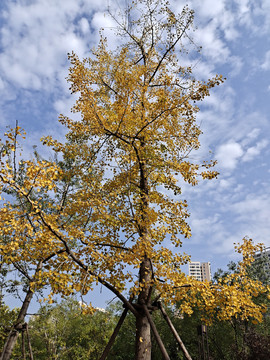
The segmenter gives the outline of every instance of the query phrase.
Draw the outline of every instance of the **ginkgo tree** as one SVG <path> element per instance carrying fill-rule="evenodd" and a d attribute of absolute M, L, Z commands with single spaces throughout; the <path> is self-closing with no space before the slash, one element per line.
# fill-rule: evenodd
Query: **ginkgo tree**
<path fill-rule="evenodd" d="M 2 191 L 11 191 L 23 203 L 24 207 L 5 202 L 1 209 L 0 235 L 11 236 L 12 242 L 1 244 L 1 251 L 29 262 L 52 254 L 48 266 L 41 269 L 35 282 L 36 287 L 49 284 L 53 293 L 61 292 L 67 295 L 75 291 L 87 294 L 97 282 L 104 285 L 123 302 L 124 307 L 136 316 L 136 359 L 151 360 L 151 346 L 150 327 L 155 332 L 149 311 L 157 309 L 153 294 L 167 302 L 180 302 L 182 312 L 191 313 L 193 306 L 204 307 L 206 315 L 204 321 L 210 321 L 217 311 L 221 319 L 236 315 L 260 321 L 263 308 L 253 302 L 252 297 L 268 290 L 258 282 L 247 280 L 244 268 L 238 274 L 238 280 L 221 283 L 214 287 L 208 282 L 201 283 L 184 275 L 180 267 L 190 259 L 179 251 L 182 240 L 191 236 L 191 231 L 187 222 L 188 214 L 187 203 L 181 196 L 180 178 L 194 186 L 200 179 L 214 179 L 217 175 L 213 161 L 194 162 L 190 160 L 189 154 L 200 147 L 199 138 L 201 131 L 196 121 L 198 103 L 210 94 L 210 89 L 224 81 L 220 74 L 205 82 L 194 78 L 191 67 L 181 65 L 181 55 L 185 55 L 190 39 L 189 33 L 193 26 L 193 11 L 186 6 L 179 15 L 173 13 L 166 1 L 148 0 L 138 0 L 129 5 L 122 18 L 111 15 L 115 21 L 120 45 L 114 50 L 110 49 L 101 31 L 99 44 L 93 49 L 89 58 L 81 60 L 73 53 L 69 54 L 71 65 L 68 80 L 71 85 L 71 91 L 80 95 L 72 111 L 81 113 L 81 119 L 75 121 L 61 114 L 60 121 L 67 129 L 66 142 L 62 143 L 49 136 L 43 138 L 42 142 L 53 149 L 56 155 L 55 161 L 36 158 L 25 161 L 21 160 L 19 166 L 23 166 L 25 176 L 19 180 L 9 158 L 2 153 L 0 178 Z M 248 259 L 252 258 L 253 245 L 246 239 L 244 250 Z M 9 132 L 6 147 L 14 151 L 14 132 Z M 125 296 L 128 290 L 130 298 Z"/>

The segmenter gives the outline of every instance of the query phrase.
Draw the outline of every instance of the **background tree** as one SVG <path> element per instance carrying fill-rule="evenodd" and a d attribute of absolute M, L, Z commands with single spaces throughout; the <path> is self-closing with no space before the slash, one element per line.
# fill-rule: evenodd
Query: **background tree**
<path fill-rule="evenodd" d="M 16 313 L 16 316 L 11 317 L 6 327 L 6 335 L 3 347 L 1 345 L 1 360 L 8 360 L 10 357 L 17 340 L 19 333 L 23 331 L 27 312 L 35 292 L 39 292 L 51 282 L 53 286 L 60 287 L 55 282 L 57 271 L 53 273 L 53 278 L 50 277 L 51 273 L 51 261 L 56 254 L 61 255 L 65 250 L 58 248 L 51 250 L 45 246 L 38 250 L 35 246 L 35 240 L 42 246 L 42 230 L 39 223 L 35 222 L 31 214 L 31 204 L 23 200 L 18 189 L 21 185 L 27 183 L 31 177 L 29 170 L 22 161 L 17 164 L 16 159 L 18 142 L 17 139 L 20 134 L 20 127 L 16 124 L 15 128 L 6 133 L 6 141 L 2 145 L 0 151 L 1 165 L 3 165 L 3 159 L 5 159 L 5 171 L 3 171 L 3 176 L 7 176 L 16 187 L 3 186 L 2 193 L 6 194 L 8 198 L 12 198 L 12 203 L 7 201 L 4 207 L 0 209 L 0 221 L 1 227 L 0 234 L 1 266 L 1 295 L 4 287 L 5 293 L 14 294 L 21 302 L 21 306 Z M 39 189 L 38 193 L 42 193 L 42 206 L 46 207 L 47 202 L 46 189 Z M 31 201 L 37 201 L 37 192 L 31 189 Z M 57 267 L 61 269 L 62 259 L 58 257 L 57 263 Z M 40 164 L 40 158 L 35 151 L 35 158 Z M 46 242 L 46 234 L 43 234 L 43 242 Z M 33 257 L 33 253 L 37 250 L 39 251 Z M 68 289 L 64 289 L 64 293 L 68 293 Z"/>
<path fill-rule="evenodd" d="M 1 349 L 3 348 L 8 332 L 9 334 L 10 329 L 12 326 L 17 317 L 18 310 L 16 309 L 11 309 L 6 305 L 3 302 L 1 298 L 0 303 L 0 345 Z"/>
<path fill-rule="evenodd" d="M 270 294 L 264 293 L 253 299 L 255 303 L 265 307 L 265 311 L 263 320 L 260 324 L 253 320 L 248 322 L 246 319 L 242 319 L 237 316 L 232 317 L 229 321 L 214 323 L 210 330 L 210 347 L 212 342 L 213 344 L 212 351 L 216 358 L 219 358 L 217 343 L 222 344 L 221 351 L 222 349 L 224 359 L 242 359 L 244 360 L 259 359 L 263 360 L 270 356 L 269 347 L 265 344 L 269 343 L 270 330 L 269 295 Z M 267 284 L 269 281 L 267 271 L 265 271 L 265 259 L 262 261 L 252 261 L 248 267 L 247 265 L 247 276 L 253 279 L 262 281 Z M 214 280 L 219 281 L 223 281 L 233 274 L 239 272 L 239 264 L 231 261 L 228 265 L 228 270 L 224 271 L 220 268 L 214 275 Z M 262 247 L 259 251 L 264 251 Z"/>
<path fill-rule="evenodd" d="M 86 358 L 99 358 L 123 308 L 120 302 L 111 305 L 107 308 L 105 313 L 98 311 L 94 314 L 83 314 L 81 306 L 76 300 L 70 299 L 57 304 L 48 305 L 41 308 L 36 316 L 32 316 L 29 327 L 31 342 L 35 359 L 40 360 L 49 358 L 53 359 Z M 228 321 L 213 320 L 212 324 L 207 329 L 209 353 L 212 360 L 250 360 L 254 359 L 263 360 L 269 356 L 269 345 L 270 327 L 269 318 L 265 317 L 261 324 L 244 323 L 236 318 Z M 180 313 L 176 307 L 166 307 L 166 312 L 169 314 L 189 353 L 194 360 L 200 359 L 202 355 L 198 345 L 200 337 L 198 333 L 198 327 L 202 324 L 201 319 L 202 315 L 198 309 L 194 309 L 194 312 L 190 315 Z M 121 360 L 126 359 L 134 359 L 135 351 L 135 317 L 129 312 L 107 359 Z M 159 312 L 155 312 L 153 316 L 155 323 L 171 359 L 185 359 L 177 343 L 170 332 L 167 324 Z M 161 360 L 162 356 L 157 345 L 153 341 L 152 354 L 152 360 Z"/>
<path fill-rule="evenodd" d="M 84 314 L 82 311 L 83 305 L 80 305 L 76 299 L 69 299 L 55 305 L 48 305 L 41 308 L 36 315 L 31 317 L 29 326 L 34 357 L 36 360 L 48 359 L 98 359 L 102 352 L 113 330 L 116 321 L 114 315 L 108 312 L 98 311 L 93 314 Z"/>

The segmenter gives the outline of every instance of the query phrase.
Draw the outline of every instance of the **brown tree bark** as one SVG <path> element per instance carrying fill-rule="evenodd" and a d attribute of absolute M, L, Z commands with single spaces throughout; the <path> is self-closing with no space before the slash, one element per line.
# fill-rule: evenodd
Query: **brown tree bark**
<path fill-rule="evenodd" d="M 144 314 L 140 314 L 140 316 L 136 318 L 136 340 L 135 347 L 136 345 L 135 356 L 135 360 L 151 360 L 151 340 L 150 325 L 146 315 Z"/>
<path fill-rule="evenodd" d="M 16 343 L 18 336 L 24 322 L 26 314 L 33 296 L 33 292 L 29 289 L 27 292 L 18 316 L 16 322 L 12 328 L 5 342 L 1 355 L 0 360 L 9 360 L 12 354 L 12 352 Z"/>
<path fill-rule="evenodd" d="M 145 282 L 146 285 L 141 291 L 138 298 L 138 309 L 139 314 L 136 318 L 136 327 L 135 356 L 135 360 L 151 360 L 151 328 L 146 314 L 144 310 L 142 305 L 147 305 L 149 301 L 150 293 L 151 289 L 150 282 L 152 278 L 152 274 L 151 265 L 150 259 L 145 258 L 141 264 L 140 271 L 140 283 L 144 284 Z"/>
<path fill-rule="evenodd" d="M 0 356 L 0 360 L 9 360 L 10 358 L 18 337 L 19 333 L 19 332 L 22 328 L 23 324 L 25 320 L 25 317 L 34 293 L 31 289 L 31 283 L 30 281 L 29 287 L 24 300 L 17 318 L 6 340 Z M 42 268 L 44 262 L 40 261 L 37 266 L 34 276 L 32 277 L 32 281 L 34 281 L 36 276 L 38 273 Z M 52 256 L 56 255 L 54 254 L 46 258 L 48 259 Z"/>
<path fill-rule="evenodd" d="M 136 318 L 136 330 L 135 353 L 135 360 L 151 360 L 151 329 L 149 321 L 142 305 L 149 305 L 151 294 L 151 281 L 153 276 L 151 259 L 149 259 L 146 252 L 140 266 L 139 277 L 139 282 L 142 287 L 138 297 L 138 310 L 139 314 Z M 145 142 L 143 136 L 140 140 L 140 152 L 134 145 L 134 149 L 136 153 L 139 167 L 140 179 L 140 191 L 141 209 L 140 207 L 141 222 L 139 226 L 139 231 L 142 241 L 147 243 L 148 239 L 149 225 L 148 217 L 149 201 L 148 194 L 149 194 L 147 177 L 146 164 L 144 157 Z"/>

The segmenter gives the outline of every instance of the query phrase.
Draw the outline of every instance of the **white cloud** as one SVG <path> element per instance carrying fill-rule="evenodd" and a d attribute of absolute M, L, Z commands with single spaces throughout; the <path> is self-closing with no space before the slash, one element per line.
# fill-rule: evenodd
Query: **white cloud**
<path fill-rule="evenodd" d="M 243 150 L 240 144 L 236 142 L 229 142 L 229 143 L 221 145 L 217 150 L 216 154 L 216 158 L 220 167 L 225 169 L 232 170 L 236 167 L 239 159 L 243 154 Z"/>
<path fill-rule="evenodd" d="M 253 128 L 255 129 L 252 129 L 242 141 L 241 144 L 243 146 L 245 146 L 249 144 L 254 140 L 257 139 L 261 132 L 262 131 L 258 128 Z"/>
<path fill-rule="evenodd" d="M 5 84 L 2 78 L 0 76 L 0 91 L 4 89 L 5 88 Z"/>
<path fill-rule="evenodd" d="M 243 224 L 249 224 L 250 230 L 251 228 L 252 236 L 256 233 L 256 237 L 260 237 L 269 244 L 270 240 L 269 239 L 269 218 L 270 214 L 269 193 L 262 194 L 258 194 L 254 193 L 252 194 L 248 194 L 245 198 L 240 201 L 230 205 L 230 210 L 237 216 L 236 221 Z"/>
<path fill-rule="evenodd" d="M 259 34 L 267 34 L 268 37 L 270 26 L 270 5 L 269 0 L 260 0 L 260 1 L 259 5 L 256 0 L 253 0 L 254 8 L 254 13 L 258 18 L 260 22 L 260 23 L 257 29 L 256 29 Z"/>
<path fill-rule="evenodd" d="M 230 62 L 231 70 L 229 74 L 230 79 L 231 78 L 239 74 L 241 71 L 243 67 L 244 62 L 243 61 L 239 56 L 230 56 Z"/>
<path fill-rule="evenodd" d="M 242 16 L 243 16 L 249 13 L 250 8 L 249 7 L 249 0 L 235 0 L 235 1 L 238 6 L 238 13 Z"/>
<path fill-rule="evenodd" d="M 219 185 L 222 190 L 225 189 L 230 188 L 232 184 L 230 183 L 232 182 L 227 179 L 221 179 L 219 183 Z"/>
<path fill-rule="evenodd" d="M 202 46 L 203 50 L 203 55 L 207 57 L 208 61 L 213 61 L 216 63 L 227 61 L 229 57 L 230 51 L 226 45 L 220 37 L 214 22 L 210 22 L 193 35 L 196 42 Z"/>
<path fill-rule="evenodd" d="M 1 41 L 2 45 L 0 61 L 0 66 L 6 80 L 19 87 L 37 90 L 45 90 L 49 91 L 57 85 L 58 72 L 62 70 L 62 66 L 67 64 L 67 52 L 74 50 L 81 57 L 85 55 L 89 48 L 88 43 L 90 36 L 83 38 L 76 32 L 79 30 L 86 34 L 89 29 L 89 25 L 87 19 L 83 17 L 77 24 L 73 22 L 77 16 L 83 15 L 79 2 L 68 0 L 64 2 L 59 7 L 59 2 L 40 0 L 33 3 L 23 3 L 13 2 L 9 3 L 3 17 L 6 24 L 1 31 Z"/>
<path fill-rule="evenodd" d="M 255 146 L 249 147 L 246 152 L 242 158 L 242 160 L 246 162 L 247 161 L 252 161 L 256 156 L 260 155 L 261 151 L 265 148 L 266 148 L 269 142 L 265 139 L 260 140 Z"/>
<path fill-rule="evenodd" d="M 90 29 L 90 26 L 88 21 L 84 16 L 79 22 L 81 30 L 82 31 L 84 35 L 89 33 Z"/>
<path fill-rule="evenodd" d="M 265 70 L 269 70 L 270 68 L 270 50 L 266 52 L 265 56 L 264 61 L 261 66 L 262 69 Z"/>
<path fill-rule="evenodd" d="M 195 4 L 198 6 L 197 11 L 199 15 L 204 17 L 207 19 L 211 18 L 212 23 L 215 25 L 216 29 L 220 29 L 223 31 L 225 39 L 229 41 L 234 41 L 239 37 L 239 33 L 236 29 L 235 17 L 235 13 L 227 8 L 228 2 L 221 0 L 213 2 L 212 0 L 207 0 L 205 1 L 195 1 Z"/>
<path fill-rule="evenodd" d="M 193 238 L 195 242 L 203 238 L 207 238 L 209 234 L 209 232 L 210 228 L 213 233 L 219 233 L 221 229 L 221 222 L 218 215 L 216 213 L 212 216 L 204 217 L 204 218 L 199 216 L 199 214 L 196 215 L 198 216 L 191 216 L 191 220 L 190 223 L 192 231 L 192 232 L 196 233 L 196 238 Z"/>
<path fill-rule="evenodd" d="M 224 0 L 214 1 L 214 2 L 211 0 L 199 1 L 201 0 L 195 0 L 194 3 L 198 10 L 201 16 L 205 16 L 209 18 L 216 17 L 216 16 L 221 14 L 224 10 Z"/>

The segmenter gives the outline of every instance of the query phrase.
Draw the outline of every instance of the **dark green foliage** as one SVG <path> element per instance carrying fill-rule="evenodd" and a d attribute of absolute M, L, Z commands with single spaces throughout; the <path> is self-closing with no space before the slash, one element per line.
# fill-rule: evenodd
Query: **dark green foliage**
<path fill-rule="evenodd" d="M 215 321 L 212 326 L 207 328 L 207 335 L 209 351 L 209 360 L 263 360 L 270 359 L 270 349 L 269 345 L 270 335 L 270 319 L 266 317 L 263 324 L 255 325 L 249 322 L 244 322 L 238 319 L 224 322 Z M 199 311 L 195 311 L 191 316 L 186 315 L 183 317 L 179 316 L 176 311 L 167 308 L 166 310 L 193 360 L 199 360 L 203 358 L 199 351 L 199 342 L 202 338 L 198 334 L 197 328 L 201 324 Z M 107 360 L 134 360 L 134 340 L 135 322 L 132 314 L 128 314 Z M 176 360 L 185 359 L 167 324 L 159 312 L 152 313 L 152 315 L 164 344 L 171 359 Z M 152 360 L 162 360 L 162 356 L 154 338 L 152 336 Z M 205 347 L 207 347 L 206 338 L 205 340 Z"/>
<path fill-rule="evenodd" d="M 82 315 L 79 303 L 74 300 L 67 300 L 58 305 L 42 307 L 36 316 L 32 317 L 29 323 L 30 334 L 35 360 L 56 359 L 62 360 L 93 359 L 99 359 L 123 310 L 122 304 L 118 303 L 112 305 L 104 312 L 99 311 L 92 315 Z M 270 317 L 266 315 L 262 324 L 255 324 L 235 318 L 230 321 L 223 322 L 215 321 L 212 326 L 207 328 L 207 336 L 209 352 L 209 360 L 270 360 Z M 198 333 L 198 326 L 201 325 L 200 312 L 195 310 L 191 316 L 182 316 L 174 308 L 165 308 L 193 360 L 199 360 L 204 359 L 199 348 L 199 341 L 203 339 Z M 133 360 L 135 352 L 135 317 L 129 312 L 125 320 L 107 359 L 112 360 Z M 169 355 L 172 360 L 185 360 L 184 356 L 164 319 L 159 311 L 154 311 L 152 317 Z M 152 339 L 152 360 L 162 360 L 161 353 L 153 336 Z M 208 347 L 205 339 L 205 349 Z M 18 346 L 15 353 L 18 354 Z"/>

